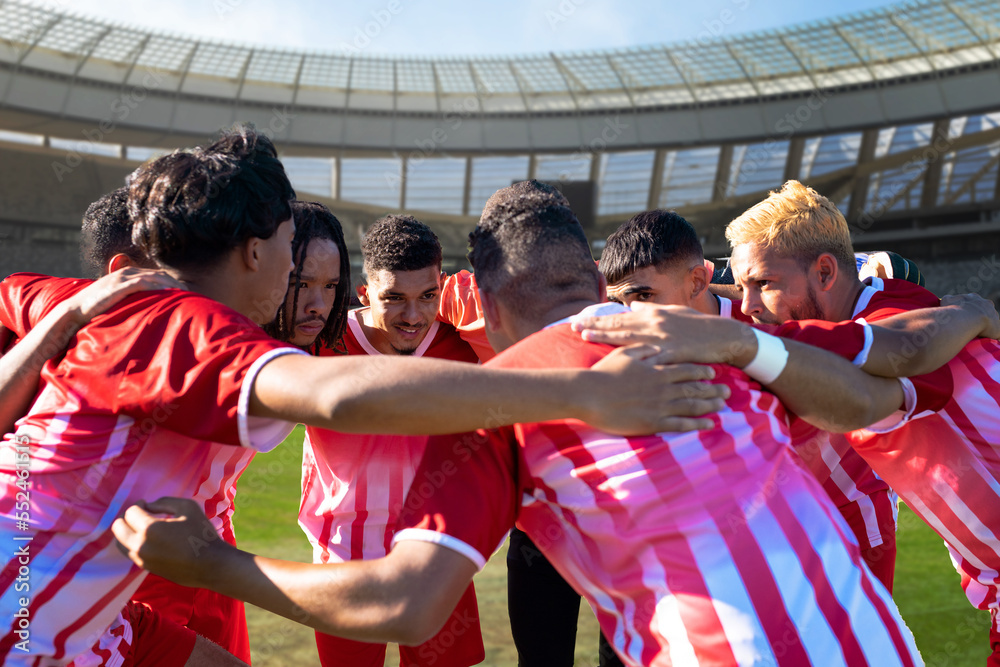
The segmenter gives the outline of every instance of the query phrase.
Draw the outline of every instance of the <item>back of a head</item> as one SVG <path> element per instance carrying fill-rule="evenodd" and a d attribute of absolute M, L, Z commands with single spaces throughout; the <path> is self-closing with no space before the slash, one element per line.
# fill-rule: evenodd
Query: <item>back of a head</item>
<path fill-rule="evenodd" d="M 94 278 L 102 277 L 107 272 L 110 260 L 116 255 L 123 254 L 129 257 L 133 265 L 142 266 L 151 264 L 132 243 L 132 222 L 128 208 L 128 187 L 121 187 L 101 197 L 88 207 L 82 219 L 80 243 L 81 265 L 88 276 Z"/>
<path fill-rule="evenodd" d="M 134 174 L 129 190 L 129 207 L 133 222 L 133 241 L 140 250 L 159 265 L 197 271 L 213 265 L 228 252 L 251 238 L 270 238 L 280 224 L 291 217 L 290 201 L 295 195 L 272 142 L 249 125 L 239 125 L 223 134 L 221 138 L 207 147 L 186 151 L 176 151 L 144 165 Z"/>
<path fill-rule="evenodd" d="M 555 186 L 532 179 L 515 183 L 510 186 L 500 189 L 490 196 L 483 208 L 482 217 L 489 217 L 497 207 L 503 205 L 509 207 L 523 207 L 534 203 L 538 204 L 549 202 L 571 208 L 567 198 Z"/>
<path fill-rule="evenodd" d="M 318 240 L 329 240 L 337 247 L 339 258 L 339 279 L 333 304 L 324 327 L 316 339 L 315 346 L 334 349 L 345 331 L 350 301 L 352 295 L 350 258 L 341 223 L 327 207 L 320 203 L 295 200 L 291 204 L 292 216 L 296 227 L 292 245 L 293 259 L 295 266 L 289 280 L 292 295 L 291 310 L 280 308 L 274 321 L 263 326 L 265 332 L 279 340 L 290 340 L 294 332 L 294 317 L 288 318 L 288 312 L 297 313 L 299 282 L 304 272 L 314 273 L 306 264 L 310 242 Z"/>
<path fill-rule="evenodd" d="M 831 253 L 845 271 L 857 272 L 849 230 L 844 216 L 830 200 L 797 181 L 791 180 L 785 183 L 780 191 L 772 191 L 766 199 L 753 206 L 731 222 L 726 229 L 726 237 L 732 247 L 750 243 L 772 248 L 781 256 L 797 260 L 807 266 L 823 253 Z"/>
<path fill-rule="evenodd" d="M 362 245 L 362 250 L 365 274 L 370 276 L 376 271 L 413 271 L 435 266 L 440 270 L 443 255 L 439 240 L 430 228 L 409 215 L 388 215 L 378 220 L 366 231 Z"/>
<path fill-rule="evenodd" d="M 675 212 L 663 210 L 652 210 L 638 214 L 622 225 L 608 237 L 600 262 L 599 267 L 609 284 L 616 284 L 635 272 L 650 266 L 663 270 L 683 261 L 703 259 L 703 250 L 696 231 L 685 219 Z"/>
<path fill-rule="evenodd" d="M 477 227 L 469 236 L 469 259 L 474 269 L 479 288 L 493 295 L 511 312 L 531 322 L 563 303 L 584 299 L 601 300 L 599 276 L 584 232 L 573 212 L 566 206 L 552 201 L 534 202 L 520 200 L 510 203 L 499 203 L 483 215 Z"/>

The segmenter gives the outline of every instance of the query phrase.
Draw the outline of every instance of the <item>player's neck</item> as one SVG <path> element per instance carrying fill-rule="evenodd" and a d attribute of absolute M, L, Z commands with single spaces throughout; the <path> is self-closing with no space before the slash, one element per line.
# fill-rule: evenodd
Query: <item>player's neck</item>
<path fill-rule="evenodd" d="M 854 276 L 843 285 L 839 287 L 832 296 L 830 307 L 826 319 L 830 321 L 843 321 L 853 319 L 854 311 L 859 297 L 865 286 Z"/>
<path fill-rule="evenodd" d="M 518 321 L 516 329 L 518 341 L 525 338 L 553 323 L 577 314 L 587 307 L 598 303 L 597 299 L 579 299 L 569 302 L 562 303 L 552 308 L 536 319 L 532 321 L 525 319 Z"/>
<path fill-rule="evenodd" d="M 213 270 L 196 273 L 179 269 L 167 268 L 166 272 L 185 285 L 186 289 L 212 299 L 260 323 L 269 321 L 267 311 L 272 307 L 265 303 L 254 303 L 249 291 L 234 278 L 234 273 L 226 270 Z M 273 319 L 273 313 L 269 316 Z"/>
<path fill-rule="evenodd" d="M 713 294 L 706 289 L 691 305 L 695 309 L 704 314 L 711 315 L 720 315 L 720 306 L 719 299 Z"/>

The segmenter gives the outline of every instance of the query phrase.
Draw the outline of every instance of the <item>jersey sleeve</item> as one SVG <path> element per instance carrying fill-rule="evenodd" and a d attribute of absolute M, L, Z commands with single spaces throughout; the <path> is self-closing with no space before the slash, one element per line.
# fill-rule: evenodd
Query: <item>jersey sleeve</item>
<path fill-rule="evenodd" d="M 518 482 L 520 467 L 518 449 L 513 429 L 503 428 L 487 431 L 481 430 L 464 434 L 431 437 L 398 520 L 393 545 L 406 540 L 419 540 L 442 545 L 466 556 L 481 569 L 514 524 L 520 508 L 521 489 Z"/>
<path fill-rule="evenodd" d="M 461 271 L 446 278 L 442 287 L 438 319 L 451 325 L 457 329 L 461 338 L 473 348 L 481 361 L 485 362 L 496 355 L 486 336 L 485 329 L 485 320 L 474 275 L 468 271 Z"/>
<path fill-rule="evenodd" d="M 824 349 L 834 353 L 850 361 L 857 366 L 863 366 L 867 360 L 873 341 L 873 333 L 868 323 L 851 321 L 833 322 L 818 320 L 790 320 L 782 324 L 774 326 L 762 325 L 754 325 L 759 329 L 778 336 Z"/>

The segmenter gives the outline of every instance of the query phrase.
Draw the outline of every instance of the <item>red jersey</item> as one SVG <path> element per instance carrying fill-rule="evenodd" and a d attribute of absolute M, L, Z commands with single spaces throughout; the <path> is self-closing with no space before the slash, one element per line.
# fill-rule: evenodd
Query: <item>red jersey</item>
<path fill-rule="evenodd" d="M 453 326 L 459 334 L 473 349 L 481 361 L 485 362 L 496 355 L 485 334 L 485 320 L 479 297 L 475 277 L 471 272 L 463 270 L 446 278 L 442 287 L 438 319 Z"/>
<path fill-rule="evenodd" d="M 3 513 L 11 517 L 0 530 L 11 544 L 24 544 L 30 556 L 31 663 L 62 666 L 89 647 L 112 623 L 146 574 L 118 553 L 109 525 L 136 500 L 172 496 L 191 497 L 202 503 L 217 530 L 231 539 L 232 474 L 249 460 L 249 448 L 268 450 L 282 441 L 292 426 L 248 416 L 249 389 L 261 367 L 276 356 L 300 352 L 268 337 L 253 321 L 206 297 L 175 289 L 134 294 L 81 328 L 62 357 L 53 358 L 42 367 L 38 392 L 28 414 L 17 422 L 16 433 L 5 436 L 0 452 Z M 17 275 L 5 281 L 0 302 L 0 323 L 20 335 L 73 287 L 66 280 Z M 18 556 L 8 560 L 0 577 L 0 602 L 12 620 L 0 641 L 0 654 L 8 665 L 28 660 L 19 647 L 15 614 L 25 593 L 18 578 L 21 564 Z"/>
<path fill-rule="evenodd" d="M 427 436 L 348 434 L 325 429 L 307 427 L 303 453 L 302 497 L 298 521 L 314 549 L 314 561 L 320 563 L 379 558 L 386 555 L 395 529 L 397 517 L 427 443 Z M 477 355 L 450 325 L 435 320 L 413 355 L 477 363 Z M 365 308 L 348 312 L 348 325 L 341 343 L 341 352 L 356 355 L 377 355 L 381 354 L 366 338 L 358 318 Z"/>
<path fill-rule="evenodd" d="M 911 665 L 921 663 L 912 640 L 887 592 L 861 564 L 859 549 L 835 508 L 791 449 L 781 403 L 731 366 L 716 366 L 716 380 L 732 389 L 726 407 L 714 416 L 714 430 L 633 437 L 610 436 L 575 420 L 565 420 L 433 438 L 409 494 L 395 541 L 424 539 L 455 550 L 482 567 L 516 520 L 560 573 L 594 607 L 603 631 L 628 665 L 712 664 L 835 665 Z M 511 368 L 590 367 L 613 348 L 582 341 L 565 320 L 527 338 L 489 362 L 490 366 Z M 584 311 L 587 316 L 623 312 L 619 304 L 603 304 Z"/>

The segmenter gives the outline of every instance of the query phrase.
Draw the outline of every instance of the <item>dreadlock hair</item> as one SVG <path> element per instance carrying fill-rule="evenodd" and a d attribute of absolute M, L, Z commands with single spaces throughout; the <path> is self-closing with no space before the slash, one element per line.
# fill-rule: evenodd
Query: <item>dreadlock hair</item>
<path fill-rule="evenodd" d="M 351 295 L 351 269 L 347 246 L 340 222 L 325 205 L 315 202 L 293 201 L 290 206 L 296 229 L 291 248 L 295 265 L 289 280 L 289 292 L 292 297 L 290 307 L 286 296 L 286 305 L 279 309 L 276 319 L 263 327 L 266 333 L 279 340 L 288 341 L 294 336 L 295 318 L 297 311 L 300 279 L 306 264 L 309 244 L 315 240 L 330 240 L 336 245 L 339 255 L 339 280 L 332 309 L 327 317 L 325 325 L 309 349 L 311 354 L 318 354 L 320 348 L 335 349 L 344 333 Z"/>

